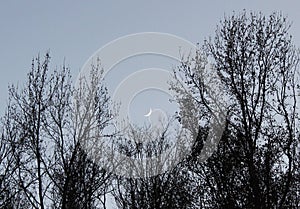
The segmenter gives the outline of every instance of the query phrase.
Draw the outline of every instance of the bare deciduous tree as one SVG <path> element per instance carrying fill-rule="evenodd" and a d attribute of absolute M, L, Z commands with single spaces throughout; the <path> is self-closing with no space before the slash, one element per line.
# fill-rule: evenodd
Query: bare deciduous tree
<path fill-rule="evenodd" d="M 299 149 L 299 118 L 298 114 L 299 108 L 299 98 L 297 94 L 299 77 L 297 77 L 299 57 L 299 52 L 295 47 L 288 32 L 290 26 L 285 17 L 275 13 L 267 17 L 261 14 L 243 12 L 239 15 L 235 14 L 230 17 L 226 17 L 216 31 L 215 38 L 208 41 L 204 44 L 204 51 L 213 61 L 213 68 L 218 74 L 225 90 L 222 98 L 229 99 L 227 124 L 217 152 L 204 163 L 191 164 L 193 172 L 198 174 L 201 184 L 199 191 L 203 190 L 200 207 L 220 208 L 299 208 L 299 180 L 297 176 L 299 171 Z M 201 66 L 206 64 L 205 56 L 199 56 L 195 58 L 184 60 L 178 72 L 184 74 L 187 83 L 199 108 L 199 115 L 211 114 L 211 104 L 207 92 L 205 80 L 201 75 Z M 207 135 L 205 132 L 200 142 L 206 139 Z"/>
<path fill-rule="evenodd" d="M 54 71 L 51 75 L 49 65 L 50 57 L 47 53 L 42 63 L 39 57 L 32 62 L 32 68 L 28 76 L 27 86 L 20 91 L 17 87 L 11 86 L 10 91 L 10 101 L 5 119 L 3 137 L 7 143 L 3 143 L 3 158 L 1 167 L 6 168 L 12 173 L 5 172 L 6 183 L 10 174 L 10 186 L 15 189 L 11 191 L 14 195 L 18 194 L 22 203 L 18 205 L 14 204 L 13 208 L 100 208 L 105 207 L 104 196 L 108 191 L 109 173 L 100 166 L 87 153 L 83 143 L 89 139 L 90 126 L 85 126 L 87 122 L 93 125 L 93 129 L 101 133 L 111 118 L 109 114 L 109 98 L 99 79 L 102 72 L 99 64 L 92 67 L 91 75 L 87 78 L 93 81 L 91 85 L 86 81 L 84 85 L 75 90 L 72 86 L 69 70 L 64 65 L 62 71 Z M 92 93 L 83 88 L 92 88 Z M 83 118 L 90 114 L 92 118 Z M 78 96 L 74 99 L 73 95 Z"/>

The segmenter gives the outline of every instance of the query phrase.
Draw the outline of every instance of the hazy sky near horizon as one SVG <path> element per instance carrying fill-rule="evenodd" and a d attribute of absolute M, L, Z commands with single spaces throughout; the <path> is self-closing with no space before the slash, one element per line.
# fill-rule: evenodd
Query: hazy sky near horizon
<path fill-rule="evenodd" d="M 225 14 L 230 14 L 234 11 L 238 12 L 244 9 L 251 11 L 261 11 L 266 14 L 276 11 L 280 11 L 290 19 L 293 23 L 291 30 L 296 45 L 300 47 L 300 23 L 299 2 L 276 0 L 261 1 L 257 0 L 251 1 L 232 0 L 222 1 L 180 1 L 176 0 L 160 1 L 156 0 L 142 1 L 98 1 L 94 0 L 88 1 L 37 1 L 30 0 L 26 1 L 2 1 L 0 8 L 0 106 L 0 115 L 4 114 L 8 96 L 8 84 L 17 84 L 22 85 L 26 80 L 26 75 L 30 69 L 32 58 L 38 54 L 43 55 L 46 51 L 50 50 L 52 61 L 50 65 L 60 67 L 65 59 L 75 78 L 87 59 L 98 49 L 107 43 L 115 39 L 129 34 L 143 32 L 162 32 L 174 34 L 195 43 L 200 43 L 209 36 L 213 36 L 216 26 Z"/>
<path fill-rule="evenodd" d="M 57 1 L 13 1 L 1 1 L 0 7 L 0 115 L 3 116 L 7 103 L 9 84 L 17 84 L 22 86 L 27 79 L 26 74 L 30 71 L 32 58 L 39 54 L 43 56 L 49 49 L 52 58 L 51 66 L 59 68 L 65 59 L 71 70 L 72 75 L 76 77 L 84 63 L 94 52 L 107 43 L 117 38 L 134 33 L 145 32 L 161 32 L 173 34 L 195 43 L 202 43 L 205 38 L 213 36 L 216 26 L 223 17 L 234 12 L 239 12 L 245 9 L 249 11 L 260 11 L 267 15 L 275 11 L 280 11 L 290 19 L 293 23 L 290 33 L 293 35 L 295 44 L 300 48 L 300 1 L 266 0 L 231 0 L 191 1 L 167 0 L 163 1 L 155 0 L 143 1 L 139 0 L 115 1 L 99 1 L 94 0 L 86 1 L 73 0 Z"/>

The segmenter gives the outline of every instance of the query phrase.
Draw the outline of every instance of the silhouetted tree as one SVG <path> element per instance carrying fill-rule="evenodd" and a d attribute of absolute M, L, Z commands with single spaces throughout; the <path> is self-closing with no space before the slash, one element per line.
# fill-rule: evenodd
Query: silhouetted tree
<path fill-rule="evenodd" d="M 85 81 L 85 87 L 94 88 L 92 94 L 82 85 L 77 89 L 72 86 L 69 70 L 65 66 L 59 71 L 55 70 L 51 74 L 49 65 L 50 57 L 47 52 L 43 62 L 39 57 L 32 61 L 32 68 L 28 76 L 27 86 L 20 90 L 14 86 L 10 86 L 10 102 L 5 116 L 3 137 L 6 141 L 3 154 L 5 159 L 1 165 L 5 169 L 9 163 L 8 169 L 9 173 L 5 171 L 5 181 L 1 182 L 2 185 L 9 182 L 9 186 L 4 186 L 9 193 L 4 198 L 9 198 L 13 194 L 11 200 L 23 201 L 20 205 L 13 204 L 13 208 L 101 208 L 106 206 L 102 198 L 107 192 L 109 173 L 99 166 L 92 157 L 86 153 L 84 142 L 89 140 L 90 132 L 97 130 L 100 135 L 111 118 L 108 107 L 109 101 L 105 88 L 101 86 L 101 80 L 97 80 L 102 74 L 99 63 L 92 67 L 90 77 L 81 79 L 93 79 L 93 86 L 89 86 L 89 81 Z M 91 103 L 84 103 L 86 98 L 90 98 Z M 94 127 L 87 126 L 89 122 Z M 87 118 L 81 116 L 92 116 Z M 80 97 L 76 96 L 81 93 Z"/>
<path fill-rule="evenodd" d="M 101 84 L 101 79 L 102 73 L 99 62 L 96 66 L 91 66 L 92 70 L 87 77 L 81 77 L 80 85 L 73 91 L 70 91 L 70 82 L 63 83 L 64 79 L 55 83 L 61 83 L 58 87 L 60 90 L 59 94 L 53 96 L 52 99 L 55 106 L 50 110 L 52 122 L 48 126 L 51 130 L 51 135 L 55 143 L 55 163 L 53 171 L 51 175 L 55 184 L 54 191 L 54 197 L 57 208 L 94 208 L 105 207 L 105 196 L 108 191 L 110 173 L 103 168 L 92 158 L 93 156 L 87 154 L 88 151 L 84 145 L 88 140 L 95 140 L 91 137 L 103 137 L 102 132 L 112 118 L 110 114 L 109 103 L 109 98 L 106 90 Z M 73 103 L 71 103 L 71 92 L 73 97 Z M 91 132 L 97 133 L 93 136 Z M 113 136 L 107 136 L 108 138 Z"/>
<path fill-rule="evenodd" d="M 225 129 L 217 150 L 206 162 L 197 163 L 197 157 L 190 164 L 191 170 L 197 175 L 200 183 L 198 190 L 201 195 L 198 204 L 202 208 L 299 208 L 299 147 L 299 108 L 297 91 L 299 91 L 299 67 L 299 52 L 295 47 L 288 32 L 290 25 L 282 15 L 275 13 L 267 17 L 261 14 L 244 12 L 239 15 L 235 14 L 225 18 L 217 29 L 215 37 L 204 43 L 204 53 L 198 52 L 196 57 L 184 59 L 177 73 L 182 73 L 196 104 L 199 109 L 199 122 L 208 114 L 212 118 L 212 102 L 204 75 L 207 55 L 212 61 L 212 71 L 217 73 L 222 83 L 221 95 L 215 98 L 227 105 L 228 112 Z M 201 142 L 206 140 L 208 134 L 204 134 Z"/>
<path fill-rule="evenodd" d="M 68 67 L 64 66 L 59 70 L 50 71 L 50 57 L 48 52 L 43 59 L 39 57 L 33 60 L 26 85 L 22 88 L 10 85 L 8 107 L 1 123 L 0 154 L 0 208 L 11 209 L 81 208 L 86 209 L 106 208 L 106 195 L 111 192 L 119 208 L 126 209 L 177 209 L 220 208 L 224 209 L 245 208 L 261 209 L 276 208 L 300 208 L 300 158 L 299 103 L 300 89 L 299 52 L 293 44 L 292 39 L 288 32 L 290 25 L 286 18 L 280 14 L 274 13 L 267 17 L 260 13 L 249 13 L 245 12 L 226 17 L 217 29 L 215 37 L 205 42 L 203 48 L 197 51 L 195 57 L 183 57 L 181 64 L 175 71 L 176 82 L 171 85 L 180 109 L 177 119 L 181 126 L 162 125 L 158 131 L 130 126 L 126 133 L 118 133 L 111 124 L 114 114 L 114 107 L 102 82 L 103 71 L 98 60 L 91 68 L 89 75 L 81 75 L 78 84 L 74 88 Z M 180 133 L 184 133 L 186 138 L 194 138 L 191 152 L 183 159 L 186 142 Z M 212 122 L 216 123 L 216 130 L 212 133 Z M 217 143 L 220 136 L 220 141 L 217 146 L 212 146 Z M 209 69 L 208 60 L 212 62 Z"/>
<path fill-rule="evenodd" d="M 142 130 L 137 128 L 132 128 L 128 139 L 121 139 L 116 142 L 118 149 L 118 151 L 131 158 L 131 159 L 140 160 L 141 163 L 132 164 L 128 171 L 133 168 L 135 175 L 130 177 L 125 175 L 121 176 L 116 175 L 113 182 L 114 186 L 113 196 L 114 196 L 118 207 L 124 209 L 137 209 L 141 208 L 146 209 L 179 209 L 190 208 L 194 197 L 190 190 L 191 177 L 187 169 L 179 164 L 176 164 L 169 149 L 177 149 L 171 146 L 173 138 L 168 138 L 168 126 L 157 135 L 152 133 L 151 129 Z"/>

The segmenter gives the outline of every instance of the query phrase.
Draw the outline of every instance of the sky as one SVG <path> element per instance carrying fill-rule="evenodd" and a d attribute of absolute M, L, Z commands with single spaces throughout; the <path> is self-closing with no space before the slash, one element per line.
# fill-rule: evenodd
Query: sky
<path fill-rule="evenodd" d="M 0 5 L 0 112 L 3 116 L 7 103 L 8 93 L 8 85 L 13 84 L 23 85 L 26 80 L 26 75 L 30 69 L 32 58 L 39 54 L 43 55 L 50 50 L 52 67 L 60 67 L 64 60 L 71 69 L 72 76 L 76 77 L 83 65 L 93 53 L 107 43 L 125 35 L 143 32 L 161 32 L 173 34 L 195 43 L 202 43 L 205 38 L 213 36 L 216 26 L 225 14 L 230 14 L 234 11 L 238 12 L 244 9 L 251 11 L 261 11 L 266 14 L 276 11 L 282 11 L 293 23 L 291 30 L 296 45 L 300 46 L 300 23 L 299 2 L 278 0 L 268 1 L 261 1 L 257 0 L 251 1 L 234 0 L 220 1 L 213 0 L 209 1 L 184 1 L 172 0 L 160 1 L 156 0 L 142 1 L 98 1 L 94 0 L 84 1 L 71 0 L 59 1 L 13 1 L 2 1 Z"/>
<path fill-rule="evenodd" d="M 0 8 L 0 115 L 4 115 L 8 97 L 8 85 L 15 84 L 22 86 L 26 80 L 26 75 L 30 69 L 32 58 L 39 54 L 43 56 L 50 49 L 52 67 L 60 67 L 64 61 L 70 67 L 72 75 L 76 77 L 83 65 L 94 52 L 109 42 L 126 35 L 143 32 L 160 32 L 169 33 L 181 37 L 194 43 L 203 43 L 203 39 L 213 36 L 217 24 L 226 14 L 230 14 L 234 11 L 239 12 L 245 9 L 249 11 L 260 11 L 267 15 L 275 11 L 280 11 L 293 22 L 290 32 L 293 36 L 295 45 L 300 46 L 300 24 L 299 1 L 267 0 L 254 0 L 250 1 L 242 0 L 229 0 L 225 1 L 207 0 L 190 1 L 168 0 L 162 1 L 156 0 L 140 1 L 142 0 L 112 1 L 89 0 L 85 1 L 72 0 L 58 1 L 16 1 L 1 1 Z"/>

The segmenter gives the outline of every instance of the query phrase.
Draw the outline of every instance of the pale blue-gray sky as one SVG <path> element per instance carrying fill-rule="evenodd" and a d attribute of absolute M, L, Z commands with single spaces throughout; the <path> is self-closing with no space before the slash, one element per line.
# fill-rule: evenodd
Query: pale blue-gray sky
<path fill-rule="evenodd" d="M 43 54 L 50 49 L 53 65 L 61 65 L 65 57 L 75 77 L 80 68 L 93 52 L 108 42 L 122 36 L 133 33 L 149 31 L 170 33 L 186 39 L 194 43 L 202 42 L 204 38 L 214 34 L 215 26 L 224 15 L 234 11 L 240 11 L 244 9 L 255 11 L 262 11 L 267 14 L 273 11 L 281 11 L 293 21 L 291 32 L 294 36 L 295 43 L 300 47 L 300 23 L 299 2 L 278 0 L 274 1 L 246 1 L 236 0 L 218 1 L 214 0 L 210 1 L 160 1 L 156 0 L 142 1 L 73 1 L 69 0 L 63 1 L 2 1 L 0 8 L 0 112 L 3 115 L 7 99 L 7 85 L 13 83 L 22 83 L 26 78 L 26 74 L 30 69 L 32 57 L 39 53 Z"/>

